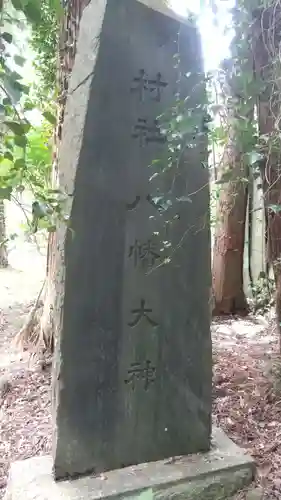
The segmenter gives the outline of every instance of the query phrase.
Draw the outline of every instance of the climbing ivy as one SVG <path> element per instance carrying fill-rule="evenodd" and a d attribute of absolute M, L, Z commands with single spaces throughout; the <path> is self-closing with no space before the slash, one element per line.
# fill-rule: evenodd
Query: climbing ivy
<path fill-rule="evenodd" d="M 41 14 L 40 21 L 32 24 L 31 39 L 30 44 L 35 54 L 34 66 L 39 80 L 35 95 L 39 100 L 41 106 L 45 104 L 47 95 L 53 98 L 56 92 L 57 76 L 57 60 L 59 37 L 59 21 L 61 13 L 61 8 L 59 3 L 52 0 L 41 0 Z"/>
<path fill-rule="evenodd" d="M 18 53 L 13 54 L 15 47 L 13 29 L 16 23 L 29 23 L 33 33 L 33 48 L 47 29 L 54 25 L 54 11 L 58 15 L 60 11 L 60 3 L 56 0 L 41 2 L 34 0 L 12 0 L 2 12 L 2 24 L 6 28 L 0 35 L 1 50 L 0 63 L 0 110 L 1 114 L 0 145 L 0 199 L 13 200 L 17 192 L 21 192 L 26 188 L 32 191 L 34 196 L 33 213 L 30 227 L 32 231 L 36 231 L 38 226 L 38 220 L 45 220 L 48 230 L 54 230 L 56 216 L 61 216 L 60 202 L 65 197 L 57 190 L 52 189 L 49 182 L 51 169 L 51 155 L 48 161 L 32 163 L 32 150 L 34 159 L 34 143 L 36 132 L 28 117 L 30 112 L 38 108 L 38 99 L 32 95 L 31 88 L 23 81 L 20 70 L 25 65 L 25 59 Z M 45 78 L 49 69 L 49 79 L 37 94 L 41 100 L 45 94 L 44 107 L 41 111 L 46 124 L 41 127 L 42 138 L 51 135 L 56 122 L 55 113 L 55 103 L 50 98 L 51 91 L 54 91 L 55 66 L 54 62 L 56 47 L 51 47 L 57 32 L 52 32 L 41 51 L 38 47 L 38 57 L 41 61 L 45 60 L 45 65 L 41 74 L 41 83 Z M 49 51 L 49 61 L 46 53 L 46 46 Z M 18 67 L 20 71 L 16 71 L 14 67 Z M 51 49 L 53 54 L 51 59 Z"/>

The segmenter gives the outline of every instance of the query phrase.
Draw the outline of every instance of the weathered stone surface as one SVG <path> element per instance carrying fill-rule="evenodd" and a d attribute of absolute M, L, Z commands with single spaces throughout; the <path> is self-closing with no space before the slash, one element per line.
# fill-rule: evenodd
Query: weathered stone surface
<path fill-rule="evenodd" d="M 56 478 L 109 470 L 209 449 L 211 426 L 211 343 L 209 327 L 209 305 L 210 273 L 208 172 L 202 165 L 207 157 L 206 140 L 190 137 L 191 145 L 180 157 L 176 170 L 150 182 L 149 178 L 154 170 L 148 167 L 154 159 L 162 159 L 169 154 L 164 132 L 155 127 L 156 118 L 174 104 L 177 91 L 183 97 L 189 96 L 188 106 L 196 111 L 202 96 L 202 64 L 198 34 L 193 25 L 180 21 L 168 11 L 153 10 L 137 0 L 92 0 L 85 9 L 81 23 L 77 57 L 74 67 L 65 117 L 60 159 L 60 180 L 67 193 L 72 194 L 71 227 L 65 245 L 65 272 L 58 295 L 63 297 L 63 314 L 56 318 L 56 328 L 60 330 L 54 374 L 54 409 L 56 429 L 54 441 L 54 470 Z M 173 203 L 169 210 L 159 195 L 170 192 Z M 180 51 L 179 67 L 175 68 L 175 54 Z"/>
<path fill-rule="evenodd" d="M 245 496 L 246 500 L 263 500 L 265 496 L 263 488 L 259 487 L 255 487 L 257 488 L 253 488 L 248 491 Z"/>
<path fill-rule="evenodd" d="M 176 500 L 224 500 L 252 481 L 254 470 L 253 460 L 247 456 L 220 431 L 215 428 L 213 446 L 211 451 L 203 454 L 190 455 L 170 464 L 165 461 L 155 462 L 119 470 L 111 471 L 98 477 L 91 476 L 70 481 L 55 482 L 52 475 L 52 457 L 37 457 L 12 464 L 5 500 L 67 500 L 94 500 L 103 499 L 120 500 L 124 498 L 128 499 L 151 500 L 167 500 L 172 498 Z"/>

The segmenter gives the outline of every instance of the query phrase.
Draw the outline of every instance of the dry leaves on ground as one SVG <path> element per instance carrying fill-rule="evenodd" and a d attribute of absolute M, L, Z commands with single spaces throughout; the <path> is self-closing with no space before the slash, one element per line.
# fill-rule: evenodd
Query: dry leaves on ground
<path fill-rule="evenodd" d="M 264 328 L 257 331 L 256 320 L 235 320 L 222 323 L 217 323 L 214 327 L 213 339 L 215 350 L 215 359 L 213 384 L 214 400 L 213 408 L 216 421 L 235 442 L 247 450 L 254 458 L 257 464 L 257 471 L 256 484 L 263 489 L 263 499 L 281 498 L 281 395 L 277 377 L 273 377 L 272 370 L 268 367 L 279 367 L 277 352 L 277 339 Z M 240 324 L 239 334 L 232 327 L 236 324 Z M 238 498 L 245 498 L 245 494 L 241 494 Z M 280 388 L 281 386 L 281 369 L 280 371 Z M 243 333 L 244 327 L 248 334 Z"/>
<path fill-rule="evenodd" d="M 215 420 L 235 442 L 245 448 L 256 460 L 258 467 L 256 484 L 264 493 L 264 499 L 281 499 L 281 398 L 275 390 L 280 388 L 272 383 L 277 379 L 272 377 L 268 365 L 279 367 L 276 356 L 277 344 L 275 336 L 268 333 L 264 324 L 257 324 L 256 319 L 215 322 L 213 330 L 214 354 L 215 361 L 214 372 L 214 400 L 213 407 Z M 12 461 L 50 452 L 51 442 L 50 393 L 50 372 L 29 371 L 26 367 L 18 371 L 11 378 L 8 389 L 5 393 L 0 408 L 0 498 L 4 492 L 9 468 Z M 242 492 L 236 498 L 246 498 L 246 492 Z"/>
<path fill-rule="evenodd" d="M 0 401 L 0 498 L 4 494 L 10 463 L 16 460 L 23 459 L 37 455 L 50 453 L 51 439 L 50 393 L 50 374 L 46 372 L 34 372 L 23 369 L 9 380 L 9 387 Z"/>

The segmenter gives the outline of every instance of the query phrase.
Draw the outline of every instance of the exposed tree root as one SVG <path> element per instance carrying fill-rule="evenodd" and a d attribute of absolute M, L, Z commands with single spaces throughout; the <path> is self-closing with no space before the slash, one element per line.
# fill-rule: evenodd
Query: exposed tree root
<path fill-rule="evenodd" d="M 50 339 L 44 334 L 44 330 L 41 324 L 41 320 L 43 313 L 43 303 L 42 296 L 46 281 L 45 279 L 34 304 L 23 326 L 17 334 L 15 338 L 15 342 L 16 346 L 20 348 L 24 351 L 29 351 L 31 357 L 37 357 L 50 349 Z"/>

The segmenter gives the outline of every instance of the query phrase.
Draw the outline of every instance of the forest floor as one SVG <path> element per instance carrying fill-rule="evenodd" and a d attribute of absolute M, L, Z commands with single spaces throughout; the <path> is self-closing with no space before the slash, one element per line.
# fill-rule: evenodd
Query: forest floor
<path fill-rule="evenodd" d="M 50 405 L 50 373 L 41 371 L 36 364 L 31 364 L 27 356 L 22 354 L 16 347 L 14 343 L 15 336 L 23 325 L 42 286 L 45 272 L 45 256 L 40 254 L 34 244 L 22 241 L 17 243 L 16 248 L 9 253 L 10 268 L 0 271 L 0 498 L 3 496 L 10 464 L 14 460 L 27 458 L 36 455 L 50 452 L 51 430 Z"/>
<path fill-rule="evenodd" d="M 214 365 L 213 376 L 213 411 L 214 423 L 221 427 L 234 442 L 242 447 L 256 460 L 257 470 L 255 482 L 249 490 L 237 495 L 236 499 L 256 500 L 281 498 L 281 366 L 278 355 L 278 343 L 274 318 L 268 317 L 255 316 L 242 319 L 235 318 L 226 320 L 218 319 L 213 322 L 212 331 Z"/>
<path fill-rule="evenodd" d="M 214 352 L 213 406 L 214 422 L 221 426 L 232 439 L 247 450 L 255 459 L 258 466 L 255 484 L 251 488 L 251 493 L 244 491 L 236 497 L 258 500 L 265 499 L 281 498 L 281 367 L 278 363 L 277 353 L 278 349 L 277 340 L 271 321 L 260 316 L 246 319 L 215 320 L 212 328 Z M 6 270 L 0 270 L 0 380 L 7 376 L 7 383 L 0 385 L 0 498 L 4 494 L 10 463 L 16 460 L 49 453 L 51 448 L 50 373 L 30 364 L 27 357 L 17 350 L 13 341 L 16 334 L 20 329 L 34 302 L 43 282 L 45 269 L 45 257 L 38 254 L 34 245 L 24 242 L 9 254 L 11 267 Z M 280 388 L 278 382 L 278 374 L 280 379 Z"/>

